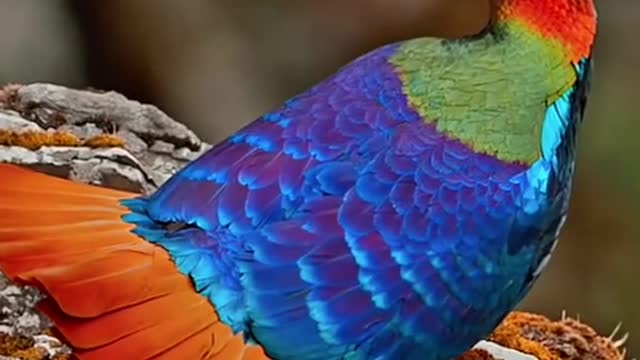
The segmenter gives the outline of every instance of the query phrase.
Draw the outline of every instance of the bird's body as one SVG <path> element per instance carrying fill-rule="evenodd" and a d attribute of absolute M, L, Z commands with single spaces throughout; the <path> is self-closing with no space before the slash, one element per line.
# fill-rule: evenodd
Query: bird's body
<path fill-rule="evenodd" d="M 10 167 L 0 167 L 0 210 L 12 219 L 42 211 L 43 198 L 53 203 L 51 210 L 59 215 L 55 235 L 61 245 L 55 247 L 45 229 L 0 221 L 0 266 L 14 279 L 43 286 L 57 303 L 46 308 L 70 343 L 89 359 L 105 359 L 99 354 L 136 352 L 138 360 L 163 353 L 170 360 L 190 352 L 190 359 L 264 358 L 283 359 L 403 359 L 444 360 L 456 356 L 490 333 L 526 294 L 548 259 L 566 215 L 574 164 L 575 137 L 585 104 L 595 23 L 593 4 L 587 0 L 544 0 L 537 11 L 528 0 L 499 0 L 494 23 L 478 36 L 456 40 L 422 38 L 385 46 L 361 57 L 311 89 L 256 120 L 191 163 L 148 198 L 101 189 L 90 195 L 79 185 L 59 181 L 60 190 L 34 190 L 26 185 L 54 181 Z M 157 253 L 168 276 L 185 288 L 182 306 L 197 303 L 199 316 L 182 321 L 191 332 L 171 329 L 171 320 L 148 312 L 147 299 L 166 299 L 166 316 L 182 316 L 169 287 L 155 286 L 154 272 L 140 278 L 136 259 L 113 261 L 134 253 L 154 265 Z M 118 308 L 121 322 L 146 323 L 138 328 L 102 336 L 97 325 Z M 86 276 L 81 289 L 99 292 L 104 299 L 88 306 L 80 297 L 68 297 L 67 283 L 77 286 L 81 272 Z M 102 212 L 123 217 L 118 231 L 107 225 L 98 234 L 81 224 L 101 220 Z M 555 32 L 554 19 L 573 14 L 582 21 Z M 131 290 L 120 296 L 107 292 L 117 283 Z M 166 330 L 153 341 L 152 325 Z M 73 245 L 85 231 L 89 244 Z M 90 324 L 96 335 L 81 335 Z M 158 348 L 158 338 L 171 339 Z M 95 208 L 94 218 L 86 213 Z"/>

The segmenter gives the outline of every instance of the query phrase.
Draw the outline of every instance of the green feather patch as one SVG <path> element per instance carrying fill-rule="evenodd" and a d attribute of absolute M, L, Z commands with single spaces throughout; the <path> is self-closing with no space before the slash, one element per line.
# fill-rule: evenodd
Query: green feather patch
<path fill-rule="evenodd" d="M 541 133 L 547 107 L 572 85 L 576 78 L 575 72 L 560 45 L 539 37 L 517 24 L 512 24 L 495 30 L 481 38 L 466 40 L 443 40 L 428 38 L 417 39 L 407 42 L 391 61 L 398 69 L 403 82 L 405 92 L 411 104 L 425 120 L 435 122 L 439 131 L 458 139 L 478 152 L 491 155 L 508 162 L 531 164 L 541 157 Z"/>

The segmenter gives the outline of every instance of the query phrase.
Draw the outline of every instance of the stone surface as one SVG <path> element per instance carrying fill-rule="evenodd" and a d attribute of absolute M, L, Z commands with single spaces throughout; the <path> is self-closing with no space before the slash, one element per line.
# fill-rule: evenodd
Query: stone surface
<path fill-rule="evenodd" d="M 538 358 L 534 356 L 526 354 L 516 350 L 508 348 L 493 342 L 487 341 L 482 341 L 474 346 L 474 350 L 476 349 L 480 349 L 485 351 L 489 354 L 495 359 L 510 360 L 538 360 Z"/>
<path fill-rule="evenodd" d="M 71 134 L 59 137 L 60 146 L 15 146 L 9 143 L 3 143 L 0 135 L 0 162 L 20 164 L 49 174 L 87 183 L 135 192 L 148 193 L 154 190 L 176 171 L 210 147 L 201 141 L 186 127 L 170 118 L 156 107 L 129 100 L 117 93 L 76 90 L 49 84 L 11 85 L 0 89 L 0 132 L 10 135 L 5 141 L 10 142 L 17 139 L 24 143 L 34 144 L 34 135 L 48 135 L 53 138 L 58 134 Z M 0 274 L 0 360 L 31 359 L 57 359 L 68 353 L 68 349 L 48 334 L 52 322 L 35 310 L 35 305 L 42 296 L 36 289 L 11 285 L 6 277 Z M 78 146 L 91 139 L 107 134 L 124 140 L 124 146 Z M 64 139 L 75 140 L 65 145 Z"/>
<path fill-rule="evenodd" d="M 0 129 L 11 131 L 12 135 L 33 132 L 53 133 L 58 132 L 69 133 L 83 142 L 100 135 L 112 135 L 124 141 L 124 148 L 94 148 L 87 146 L 43 146 L 35 150 L 17 146 L 0 146 L 0 161 L 22 164 L 47 173 L 89 183 L 131 191 L 147 193 L 154 190 L 172 174 L 211 146 L 204 143 L 187 127 L 173 120 L 156 107 L 130 100 L 115 92 L 102 92 L 72 89 L 50 84 L 33 84 L 24 86 L 13 85 L 0 91 Z"/>

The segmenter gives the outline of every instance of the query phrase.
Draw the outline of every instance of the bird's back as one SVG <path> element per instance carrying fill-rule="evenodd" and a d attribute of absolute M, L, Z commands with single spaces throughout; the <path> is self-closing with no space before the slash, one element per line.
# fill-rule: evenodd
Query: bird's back
<path fill-rule="evenodd" d="M 563 16 L 578 11 L 581 20 L 594 18 L 588 0 L 547 0 L 538 8 L 530 0 L 500 0 L 496 23 L 477 36 L 459 40 L 417 39 L 381 47 L 349 64 L 324 81 L 241 129 L 180 171 L 149 198 L 105 191 L 92 196 L 85 188 L 66 183 L 48 189 L 46 179 L 0 166 L 0 205 L 8 219 L 0 224 L 0 265 L 15 280 L 42 286 L 57 302 L 48 308 L 69 341 L 87 359 L 104 359 L 109 352 L 122 354 L 131 346 L 140 360 L 162 355 L 169 360 L 181 353 L 208 359 L 403 359 L 444 360 L 458 355 L 488 334 L 527 292 L 548 260 L 567 210 L 573 167 L 575 138 L 585 104 L 592 36 L 577 37 L 572 31 L 592 28 L 586 24 L 555 33 L 554 19 L 541 11 L 559 10 Z M 175 317 L 181 307 L 199 309 L 173 329 L 158 308 Z M 58 202 L 43 206 L 16 178 Z M 46 207 L 46 227 L 26 225 L 27 217 L 40 214 Z M 76 296 L 84 288 L 104 295 L 87 304 Z M 101 332 L 80 331 L 116 321 L 120 325 Z M 83 253 L 64 250 L 74 241 L 81 241 Z M 179 284 L 179 297 L 169 287 L 165 277 Z M 152 278 L 153 265 L 160 266 L 164 277 Z M 154 341 L 152 328 L 163 334 L 162 341 Z M 56 237 L 46 231 L 55 219 Z M 111 291 L 119 281 L 127 291 Z M 104 225 L 96 236 L 93 221 Z M 91 281 L 77 282 L 88 271 Z M 109 215 L 109 222 L 102 224 L 99 217 Z M 125 270 L 115 266 L 127 259 Z M 143 278 L 137 269 L 147 269 Z M 73 211 L 63 212 L 66 203 Z"/>
<path fill-rule="evenodd" d="M 145 237 L 172 250 L 182 271 L 194 279 L 201 293 L 209 297 L 228 324 L 268 349 L 269 354 L 279 359 L 344 358 L 413 358 L 430 354 L 434 360 L 455 355 L 489 333 L 523 295 L 536 261 L 539 234 L 550 232 L 548 217 L 561 216 L 548 211 L 542 191 L 530 176 L 533 164 L 503 160 L 477 151 L 453 135 L 438 129 L 437 123 L 421 114 L 403 82 L 403 69 L 395 63 L 415 44 L 399 43 L 376 50 L 343 68 L 334 76 L 255 121 L 188 166 L 148 200 L 138 203 L 152 221 L 186 224 L 170 236 Z M 488 104 L 468 102 L 468 115 L 486 110 Z M 439 40 L 426 39 L 430 46 L 443 46 L 441 60 L 450 55 Z M 447 89 L 429 86 L 434 95 L 422 94 L 426 102 Z M 433 78 L 447 76 L 434 66 Z"/>

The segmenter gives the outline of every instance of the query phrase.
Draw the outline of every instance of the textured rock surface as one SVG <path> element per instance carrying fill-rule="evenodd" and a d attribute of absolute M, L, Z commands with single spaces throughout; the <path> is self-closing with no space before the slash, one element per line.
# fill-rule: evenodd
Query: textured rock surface
<path fill-rule="evenodd" d="M 115 93 L 77 90 L 48 84 L 12 85 L 0 89 L 0 161 L 24 165 L 46 173 L 79 181 L 119 189 L 146 193 L 154 190 L 176 171 L 207 149 L 209 145 L 200 141 L 196 135 L 183 125 L 173 120 L 154 106 L 141 104 Z M 67 353 L 67 349 L 47 332 L 52 324 L 34 309 L 41 296 L 37 290 L 11 285 L 5 277 L 0 274 L 0 360 L 11 359 L 56 359 Z M 92 141 L 106 135 L 123 141 L 115 144 Z"/>
<path fill-rule="evenodd" d="M 20 146 L 0 146 L 0 161 L 27 165 L 48 173 L 90 183 L 131 191 L 150 192 L 176 171 L 209 147 L 185 126 L 171 119 L 156 107 L 129 100 L 117 93 L 76 90 L 48 84 L 34 84 L 25 86 L 14 85 L 6 87 L 0 95 L 0 128 L 15 134 L 25 134 L 25 138 L 33 133 L 43 132 L 51 135 L 62 134 L 72 134 L 68 144 L 58 139 L 53 146 L 45 142 L 37 149 L 26 149 Z M 124 147 L 92 146 L 92 139 L 104 135 L 110 135 L 125 141 Z"/>

